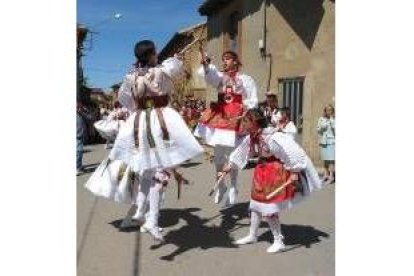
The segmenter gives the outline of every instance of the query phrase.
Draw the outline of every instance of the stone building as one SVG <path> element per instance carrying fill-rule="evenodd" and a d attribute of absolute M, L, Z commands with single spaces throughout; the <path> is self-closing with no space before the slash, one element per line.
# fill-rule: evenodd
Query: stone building
<path fill-rule="evenodd" d="M 206 99 L 206 85 L 204 80 L 198 77 L 196 71 L 200 65 L 199 49 L 200 45 L 206 46 L 207 29 L 206 23 L 201 23 L 182 30 L 174 34 L 174 35 L 160 52 L 159 55 L 159 61 L 161 62 L 167 58 L 185 49 L 183 56 L 185 70 L 185 74 L 180 80 L 175 83 L 175 93 L 174 97 L 178 102 L 182 103 L 183 99 L 187 96 L 193 97 L 197 99 Z"/>
<path fill-rule="evenodd" d="M 199 13 L 207 17 L 207 50 L 216 66 L 221 64 L 221 54 L 224 50 L 231 49 L 239 53 L 243 65 L 242 70 L 254 78 L 258 86 L 259 100 L 264 100 L 264 93 L 268 90 L 278 93 L 279 105 L 289 106 L 292 110 L 293 118 L 299 130 L 298 140 L 304 147 L 316 163 L 320 161 L 316 128 L 317 120 L 321 115 L 324 106 L 334 102 L 335 86 L 335 0 L 205 0 L 199 8 Z M 207 100 L 216 98 L 209 88 Z"/>

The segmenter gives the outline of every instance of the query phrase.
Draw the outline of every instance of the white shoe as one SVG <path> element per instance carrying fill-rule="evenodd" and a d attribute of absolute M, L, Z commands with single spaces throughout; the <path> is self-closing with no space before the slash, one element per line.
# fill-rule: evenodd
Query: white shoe
<path fill-rule="evenodd" d="M 240 239 L 236 240 L 234 243 L 238 245 L 243 245 L 247 244 L 256 243 L 257 241 L 257 237 L 255 236 L 249 235 L 245 237 Z"/>
<path fill-rule="evenodd" d="M 146 227 L 147 226 L 142 226 L 144 227 L 140 227 L 140 232 L 143 233 L 147 233 L 148 231 Z M 159 227 L 158 228 L 159 232 L 163 232 L 163 228 Z"/>
<path fill-rule="evenodd" d="M 153 228 L 145 227 L 144 226 L 141 228 L 145 228 L 145 230 L 149 232 L 153 237 L 156 241 L 163 242 L 164 242 L 164 238 L 162 234 L 160 233 L 159 228 L 160 227 L 151 227 Z"/>
<path fill-rule="evenodd" d="M 220 184 L 220 185 L 216 193 L 214 201 L 217 205 L 218 204 L 222 201 L 224 195 L 227 190 L 227 188 L 224 184 Z"/>
<path fill-rule="evenodd" d="M 275 253 L 280 251 L 284 249 L 285 247 L 285 245 L 282 240 L 282 238 L 284 237 L 280 236 L 276 238 L 275 239 L 272 245 L 267 249 L 267 253 Z"/>

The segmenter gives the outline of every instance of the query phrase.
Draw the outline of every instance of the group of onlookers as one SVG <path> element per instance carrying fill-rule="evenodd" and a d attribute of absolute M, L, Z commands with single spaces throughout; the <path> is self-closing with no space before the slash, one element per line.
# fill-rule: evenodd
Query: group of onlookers
<path fill-rule="evenodd" d="M 102 138 L 106 141 L 105 148 L 109 148 L 113 140 L 109 137 L 105 137 L 100 133 L 98 128 L 96 128 L 96 124 L 100 122 L 109 122 L 126 119 L 128 113 L 126 109 L 121 107 L 118 101 L 115 101 L 113 105 L 100 104 L 99 106 L 87 106 L 79 101 L 77 103 L 77 144 L 76 167 L 78 175 L 84 171 L 82 163 L 83 153 L 83 147 L 85 143 L 96 142 L 102 142 Z M 107 127 L 113 127 L 108 125 Z"/>
<path fill-rule="evenodd" d="M 335 111 L 333 105 L 328 105 L 323 109 L 323 114 L 319 119 L 317 125 L 317 130 L 319 137 L 320 156 L 324 164 L 323 175 L 323 181 L 328 184 L 331 184 L 335 182 Z M 262 109 L 270 124 L 272 126 L 278 131 L 283 132 L 289 135 L 294 139 L 296 139 L 297 129 L 291 118 L 291 111 L 289 107 L 278 107 L 278 102 L 277 95 L 272 93 L 266 93 L 266 100 L 260 104 L 260 108 Z"/>
<path fill-rule="evenodd" d="M 201 116 L 202 112 L 206 109 L 206 105 L 205 100 L 199 99 L 185 99 L 183 103 L 182 107 L 178 109 L 180 114 L 189 127 L 191 129 L 195 129 L 193 128 L 197 125 L 198 121 Z"/>

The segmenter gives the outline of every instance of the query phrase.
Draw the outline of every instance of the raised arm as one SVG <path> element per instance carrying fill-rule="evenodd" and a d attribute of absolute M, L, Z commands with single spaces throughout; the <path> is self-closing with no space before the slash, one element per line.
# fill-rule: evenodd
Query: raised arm
<path fill-rule="evenodd" d="M 171 78 L 176 79 L 182 76 L 184 72 L 184 68 L 182 60 L 176 56 L 168 58 L 162 62 L 161 66 L 161 70 Z"/>
<path fill-rule="evenodd" d="M 216 88 L 220 85 L 221 82 L 223 77 L 223 73 L 217 70 L 217 68 L 212 64 L 206 64 L 208 65 L 203 66 L 205 65 L 200 66 L 198 70 L 197 69 L 197 74 L 205 79 L 206 83 Z"/>

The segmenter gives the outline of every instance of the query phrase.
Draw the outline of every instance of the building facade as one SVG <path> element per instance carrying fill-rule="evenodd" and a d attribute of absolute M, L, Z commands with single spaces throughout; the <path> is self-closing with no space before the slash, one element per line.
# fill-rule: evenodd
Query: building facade
<path fill-rule="evenodd" d="M 329 0 L 218 0 L 207 0 L 199 7 L 199 14 L 207 16 L 207 51 L 216 65 L 221 64 L 221 53 L 225 50 L 230 49 L 239 53 L 243 65 L 242 70 L 254 78 L 258 88 L 259 100 L 263 100 L 265 92 L 269 90 L 277 93 L 280 106 L 289 106 L 292 111 L 293 119 L 299 130 L 298 140 L 316 163 L 320 162 L 316 125 L 324 107 L 328 104 L 334 104 L 335 86 L 335 0 Z M 209 88 L 206 99 L 213 100 L 217 99 L 215 93 Z"/>
<path fill-rule="evenodd" d="M 159 58 L 160 62 L 173 55 L 176 53 L 183 51 L 183 61 L 185 69 L 185 74 L 179 81 L 175 82 L 175 92 L 174 97 L 180 104 L 187 97 L 192 97 L 196 99 L 206 99 L 206 84 L 204 79 L 197 77 L 197 70 L 200 65 L 200 61 L 199 48 L 201 44 L 205 48 L 207 36 L 207 26 L 205 22 L 189 27 L 176 33 L 159 53 Z"/>

